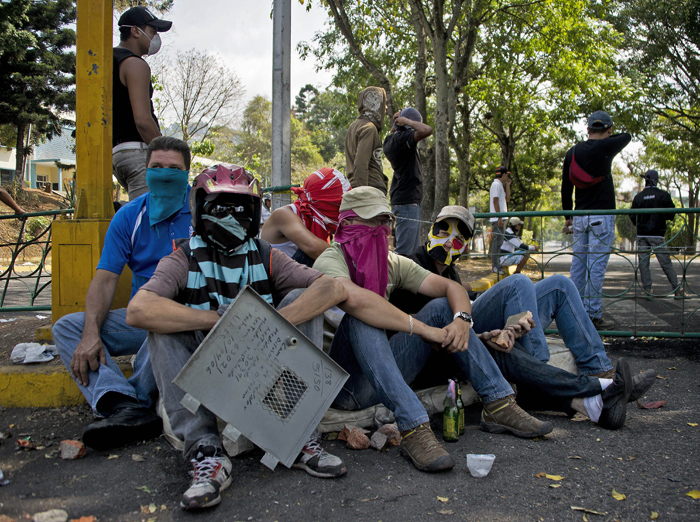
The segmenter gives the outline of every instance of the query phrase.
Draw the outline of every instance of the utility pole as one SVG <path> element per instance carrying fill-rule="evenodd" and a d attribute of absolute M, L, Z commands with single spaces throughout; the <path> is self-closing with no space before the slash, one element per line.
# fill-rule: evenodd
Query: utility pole
<path fill-rule="evenodd" d="M 274 0 L 273 13 L 273 65 L 272 128 L 271 177 L 273 186 L 285 186 L 291 184 L 291 119 L 290 84 L 291 26 L 291 0 Z M 273 194 L 272 203 L 272 208 L 276 209 L 291 202 L 291 194 Z"/>

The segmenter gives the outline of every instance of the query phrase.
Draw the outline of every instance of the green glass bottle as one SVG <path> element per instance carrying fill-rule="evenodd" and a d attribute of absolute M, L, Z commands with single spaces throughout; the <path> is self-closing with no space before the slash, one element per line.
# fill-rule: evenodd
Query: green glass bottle
<path fill-rule="evenodd" d="M 464 405 L 461 396 L 461 388 L 459 383 L 457 380 L 456 385 L 457 392 L 456 405 L 458 409 L 459 416 L 458 427 L 458 434 L 463 435 L 465 431 L 465 421 L 464 423 L 465 418 Z"/>
<path fill-rule="evenodd" d="M 449 380 L 448 390 L 443 404 L 444 408 L 443 415 L 443 440 L 447 442 L 456 442 L 459 437 L 459 411 L 457 407 L 455 399 L 456 393 L 455 385 L 454 381 Z"/>

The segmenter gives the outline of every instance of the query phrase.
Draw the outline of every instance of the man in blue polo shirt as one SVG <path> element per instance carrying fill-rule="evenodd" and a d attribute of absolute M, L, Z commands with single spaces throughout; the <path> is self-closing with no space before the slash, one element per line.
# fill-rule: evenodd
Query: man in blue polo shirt
<path fill-rule="evenodd" d="M 170 137 L 157 137 L 149 145 L 147 155 L 147 183 L 150 191 L 120 209 L 110 224 L 96 273 L 87 291 L 84 312 L 70 314 L 58 319 L 53 328 L 53 337 L 64 364 L 71 373 L 93 411 L 105 418 L 87 426 L 83 432 L 83 442 L 94 449 L 103 450 L 158 436 L 162 428 L 160 419 L 154 412 L 157 390 L 151 368 L 146 342 L 147 332 L 126 325 L 126 309 L 110 310 L 120 274 L 127 264 L 133 273 L 131 298 L 150 279 L 160 259 L 172 252 L 175 239 L 190 237 L 191 215 L 188 204 L 190 188 L 188 181 L 190 162 L 190 149 L 184 141 Z M 135 354 L 133 375 L 127 380 L 111 357 Z"/>

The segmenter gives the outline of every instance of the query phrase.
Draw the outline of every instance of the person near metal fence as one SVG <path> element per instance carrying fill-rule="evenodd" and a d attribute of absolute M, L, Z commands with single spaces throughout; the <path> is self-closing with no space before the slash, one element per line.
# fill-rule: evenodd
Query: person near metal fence
<path fill-rule="evenodd" d="M 504 234 L 504 240 L 501 247 L 501 256 L 499 262 L 501 267 L 516 265 L 515 273 L 520 273 L 530 257 L 530 252 L 534 252 L 539 250 L 538 245 L 526 245 L 520 238 L 524 223 L 519 217 L 511 217 L 509 221 L 509 225 Z"/>
<path fill-rule="evenodd" d="M 432 134 L 432 128 L 423 122 L 422 116 L 418 110 L 409 106 L 393 115 L 394 122 L 390 134 L 385 138 L 383 146 L 384 153 L 391 163 L 393 172 L 390 194 L 392 210 L 396 217 L 395 231 L 396 239 L 395 253 L 403 255 L 407 255 L 413 252 L 421 243 L 420 233 L 421 205 L 423 194 L 423 170 L 418 148 L 418 143 Z"/>
<path fill-rule="evenodd" d="M 346 312 L 333 339 L 329 355 L 349 373 L 350 377 L 335 400 L 333 407 L 344 410 L 358 410 L 382 403 L 393 412 L 402 437 L 401 448 L 417 469 L 431 473 L 454 468 L 455 460 L 438 442 L 431 428 L 427 411 L 409 386 L 435 348 L 447 352 L 457 375 L 470 381 L 484 404 L 481 429 L 497 433 L 508 432 L 524 438 L 532 438 L 552 432 L 552 423 L 542 422 L 522 411 L 514 401 L 514 392 L 477 336 L 471 332 L 470 302 L 461 285 L 431 273 L 409 259 L 389 251 L 388 238 L 393 214 L 382 192 L 371 187 L 357 187 L 345 194 L 340 209 L 340 222 L 334 244 L 319 256 L 314 266 L 343 284 L 348 297 L 340 306 Z M 402 312 L 388 302 L 392 292 L 402 288 L 434 298 L 414 317 Z M 399 332 L 389 340 L 385 332 L 388 328 Z"/>
<path fill-rule="evenodd" d="M 627 133 L 612 134 L 613 120 L 605 111 L 595 111 L 588 119 L 588 140 L 577 144 L 568 151 L 564 160 L 561 187 L 562 209 L 570 211 L 573 207 L 573 193 L 575 188 L 575 210 L 604 210 L 616 208 L 615 191 L 612 175 L 612 161 L 631 141 L 631 135 Z M 602 290 L 611 249 L 615 238 L 615 215 L 593 215 L 588 216 L 568 216 L 565 223 L 565 231 L 573 230 L 574 240 L 573 249 L 574 253 L 570 275 L 580 293 L 589 316 L 598 330 L 610 330 L 616 323 L 602 313 Z"/>
<path fill-rule="evenodd" d="M 478 297 L 472 304 L 474 330 L 485 344 L 505 378 L 518 386 L 519 396 L 528 395 L 528 403 L 540 410 L 549 409 L 570 413 L 580 412 L 605 429 L 618 429 L 625 423 L 626 404 L 640 397 L 650 388 L 656 378 L 655 370 L 650 370 L 630 378 L 624 364 L 614 372 L 600 337 L 588 317 L 575 287 L 569 278 L 559 275 L 550 276 L 534 285 L 527 276 L 514 275 L 504 279 Z M 462 254 L 473 233 L 475 220 L 472 214 L 463 206 L 447 206 L 442 209 L 431 229 L 428 242 L 408 257 L 430 272 L 460 283 L 461 279 L 455 268 L 455 262 Z M 544 331 L 553 320 L 557 320 L 565 344 L 572 352 L 578 367 L 578 375 L 547 364 L 550 354 Z M 423 386 L 433 386 L 444 383 L 455 371 L 443 352 L 434 352 L 416 379 Z M 404 290 L 392 291 L 390 302 L 405 313 L 416 314 L 431 301 L 429 297 Z M 522 320 L 512 330 L 513 335 L 507 348 L 492 342 L 505 326 L 507 318 L 524 311 L 531 311 L 535 320 Z M 626 379 L 631 379 L 632 393 L 625 396 Z"/>
<path fill-rule="evenodd" d="M 147 331 L 126 325 L 126 308 L 110 310 L 121 272 L 127 264 L 132 272 L 132 297 L 152 275 L 160 259 L 173 252 L 173 240 L 189 236 L 191 216 L 186 202 L 190 191 L 188 176 L 190 165 L 190 149 L 184 141 L 171 137 L 159 137 L 150 142 L 148 150 L 146 178 L 150 191 L 126 205 L 116 213 L 108 228 L 101 257 L 85 298 L 85 311 L 62 316 L 53 327 L 53 337 L 63 363 L 71 373 L 93 411 L 104 418 L 87 426 L 82 435 L 83 443 L 95 449 L 104 450 L 155 437 L 161 433 L 161 420 L 155 413 L 157 389 L 152 372 L 146 341 Z M 133 375 L 127 380 L 111 357 L 135 354 Z"/>
<path fill-rule="evenodd" d="M 502 213 L 507 212 L 507 204 L 510 200 L 511 193 L 510 188 L 511 183 L 510 172 L 506 166 L 499 166 L 496 170 L 495 178 L 490 187 L 489 201 L 491 213 Z M 492 271 L 499 274 L 504 272 L 500 265 L 501 249 L 504 239 L 507 218 L 499 217 L 491 217 L 489 220 L 491 224 L 491 247 L 490 252 L 492 260 Z"/>
<path fill-rule="evenodd" d="M 665 239 L 666 227 L 666 221 L 671 221 L 675 218 L 675 214 L 629 214 L 630 219 L 637 229 L 637 245 L 639 269 L 643 290 L 648 294 L 652 295 L 652 281 L 650 269 L 650 261 L 651 255 L 655 255 L 675 293 L 675 299 L 682 299 L 684 295 L 684 290 L 680 284 L 672 265 Z M 645 188 L 634 197 L 631 209 L 644 208 L 676 208 L 668 191 L 658 188 L 658 171 L 651 169 L 644 174 Z"/>
<path fill-rule="evenodd" d="M 183 456 L 194 465 L 193 481 L 183 495 L 180 504 L 183 509 L 208 508 L 221 502 L 220 492 L 231 484 L 232 463 L 224 453 L 215 415 L 202 405 L 193 414 L 181 404 L 185 393 L 172 382 L 204 339 L 206 332 L 215 326 L 226 309 L 247 284 L 271 305 L 276 305 L 282 315 L 318 346 L 322 346 L 322 312 L 346 298 L 342 285 L 320 272 L 299 264 L 258 237 L 262 195 L 258 181 L 242 167 L 224 164 L 208 168 L 196 178 L 189 200 L 194 234 L 190 239 L 180 242 L 176 250 L 160 262 L 152 278 L 140 289 L 127 308 L 127 324 L 149 331 L 148 346 L 155 378 L 173 433 L 184 442 Z M 333 478 L 345 474 L 346 469 L 341 459 L 324 451 L 315 432 L 304 446 L 293 467 L 302 469 L 314 477 Z"/>

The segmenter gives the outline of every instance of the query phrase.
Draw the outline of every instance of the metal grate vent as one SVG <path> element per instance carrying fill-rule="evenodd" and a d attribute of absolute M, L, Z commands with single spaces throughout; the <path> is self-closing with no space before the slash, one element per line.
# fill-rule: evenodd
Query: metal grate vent
<path fill-rule="evenodd" d="M 285 421 L 294 413 L 297 405 L 305 394 L 308 387 L 306 383 L 302 380 L 293 372 L 286 368 L 284 368 L 273 385 L 261 402 L 264 408 L 270 413 Z"/>

